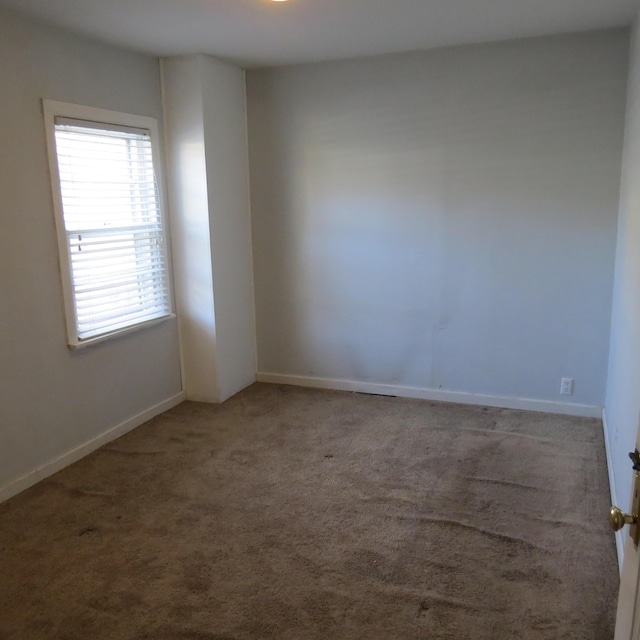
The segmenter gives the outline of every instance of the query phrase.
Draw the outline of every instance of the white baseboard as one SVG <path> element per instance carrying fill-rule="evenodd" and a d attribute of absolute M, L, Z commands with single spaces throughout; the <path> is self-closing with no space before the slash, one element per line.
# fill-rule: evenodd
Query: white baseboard
<path fill-rule="evenodd" d="M 447 402 L 543 412 L 585 417 L 602 418 L 602 406 L 597 406 L 528 399 L 449 391 L 444 391 L 437 389 L 419 388 L 361 382 L 356 381 L 259 372 L 256 377 L 258 382 L 347 391 Z"/>
<path fill-rule="evenodd" d="M 623 501 L 619 501 L 615 481 L 615 477 L 613 471 L 613 465 L 610 441 L 610 433 L 607 422 L 605 409 L 603 409 L 602 414 L 605 447 L 608 473 L 612 505 L 618 505 Z M 615 533 L 616 547 L 620 574 L 622 572 L 622 568 L 624 552 L 624 533 L 625 529 L 619 531 Z"/>
<path fill-rule="evenodd" d="M 185 392 L 180 393 L 157 404 L 141 412 L 82 444 L 4 486 L 0 488 L 0 503 L 5 501 L 43 479 L 57 472 L 82 458 L 107 443 L 112 441 L 139 426 L 145 422 L 179 404 L 185 400 Z"/>

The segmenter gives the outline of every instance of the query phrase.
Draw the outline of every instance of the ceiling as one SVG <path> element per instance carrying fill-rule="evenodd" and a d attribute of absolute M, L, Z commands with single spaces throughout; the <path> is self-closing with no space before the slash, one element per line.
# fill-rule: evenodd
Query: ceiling
<path fill-rule="evenodd" d="M 207 53 L 244 67 L 269 66 L 415 50 L 444 46 L 629 25 L 635 17 L 637 0 L 289 0 L 285 2 L 266 0 L 0 0 L 0 6 L 111 44 L 159 56 Z"/>

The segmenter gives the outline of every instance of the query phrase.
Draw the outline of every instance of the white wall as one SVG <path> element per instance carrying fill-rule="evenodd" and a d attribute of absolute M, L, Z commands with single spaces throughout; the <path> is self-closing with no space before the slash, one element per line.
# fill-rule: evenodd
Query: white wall
<path fill-rule="evenodd" d="M 162 118 L 158 60 L 110 48 L 23 20 L 0 9 L 0 467 L 0 499 L 5 498 L 75 458 L 121 430 L 182 398 L 176 321 L 172 321 L 75 352 L 67 347 L 45 138 L 41 99 L 47 98 Z"/>
<path fill-rule="evenodd" d="M 178 299 L 185 385 L 188 399 L 221 402 L 255 381 L 256 357 L 251 242 L 244 71 L 206 56 L 198 56 L 164 59 L 162 64 L 169 160 L 170 188 L 173 217 L 175 272 Z"/>
<path fill-rule="evenodd" d="M 249 129 L 259 372 L 485 395 L 584 404 L 593 408 L 603 404 L 607 365 L 618 194 L 624 121 L 628 31 L 608 31 L 248 72 Z M 558 395 L 562 375 L 576 379 L 573 397 Z"/>
<path fill-rule="evenodd" d="M 628 452 L 634 450 L 640 414 L 640 42 L 637 26 L 633 35 L 631 51 L 631 66 L 629 76 L 628 103 L 621 190 L 611 333 L 611 344 L 605 410 L 612 496 L 613 501 L 622 508 L 627 509 L 630 504 L 632 473 Z"/>

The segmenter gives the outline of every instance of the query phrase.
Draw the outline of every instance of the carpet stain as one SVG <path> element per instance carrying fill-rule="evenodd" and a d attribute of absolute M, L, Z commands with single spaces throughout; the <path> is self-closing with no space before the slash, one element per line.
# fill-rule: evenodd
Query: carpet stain
<path fill-rule="evenodd" d="M 226 635 L 221 635 L 213 633 L 184 631 L 184 629 L 177 627 L 172 628 L 168 627 L 161 627 L 151 633 L 146 633 L 135 636 L 136 640 L 238 640 L 238 638 Z"/>
<path fill-rule="evenodd" d="M 83 529 L 78 533 L 78 537 L 83 537 L 90 536 L 96 533 L 97 533 L 97 529 L 93 527 L 87 527 Z"/>
<path fill-rule="evenodd" d="M 233 462 L 242 465 L 247 465 L 252 463 L 255 459 L 255 455 L 252 451 L 242 450 L 233 451 L 229 454 L 228 459 Z"/>
<path fill-rule="evenodd" d="M 418 614 L 419 617 L 426 617 L 429 613 L 432 608 L 431 604 L 425 601 L 421 602 L 419 607 Z"/>

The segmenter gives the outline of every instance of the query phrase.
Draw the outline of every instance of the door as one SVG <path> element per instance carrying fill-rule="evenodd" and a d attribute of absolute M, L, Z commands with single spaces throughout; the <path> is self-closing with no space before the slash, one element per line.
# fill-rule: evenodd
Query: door
<path fill-rule="evenodd" d="M 630 515 L 625 514 L 614 506 L 611 511 L 611 524 L 616 531 L 628 524 L 628 530 L 625 536 L 624 558 L 622 568 L 616 621 L 615 640 L 640 640 L 640 591 L 639 587 L 640 569 L 640 525 L 638 521 L 640 510 L 640 455 L 637 448 L 635 452 L 630 454 L 631 461 L 629 467 L 629 472 L 634 474 L 633 489 L 633 494 L 631 498 Z M 640 430 L 637 437 L 640 442 Z"/>

